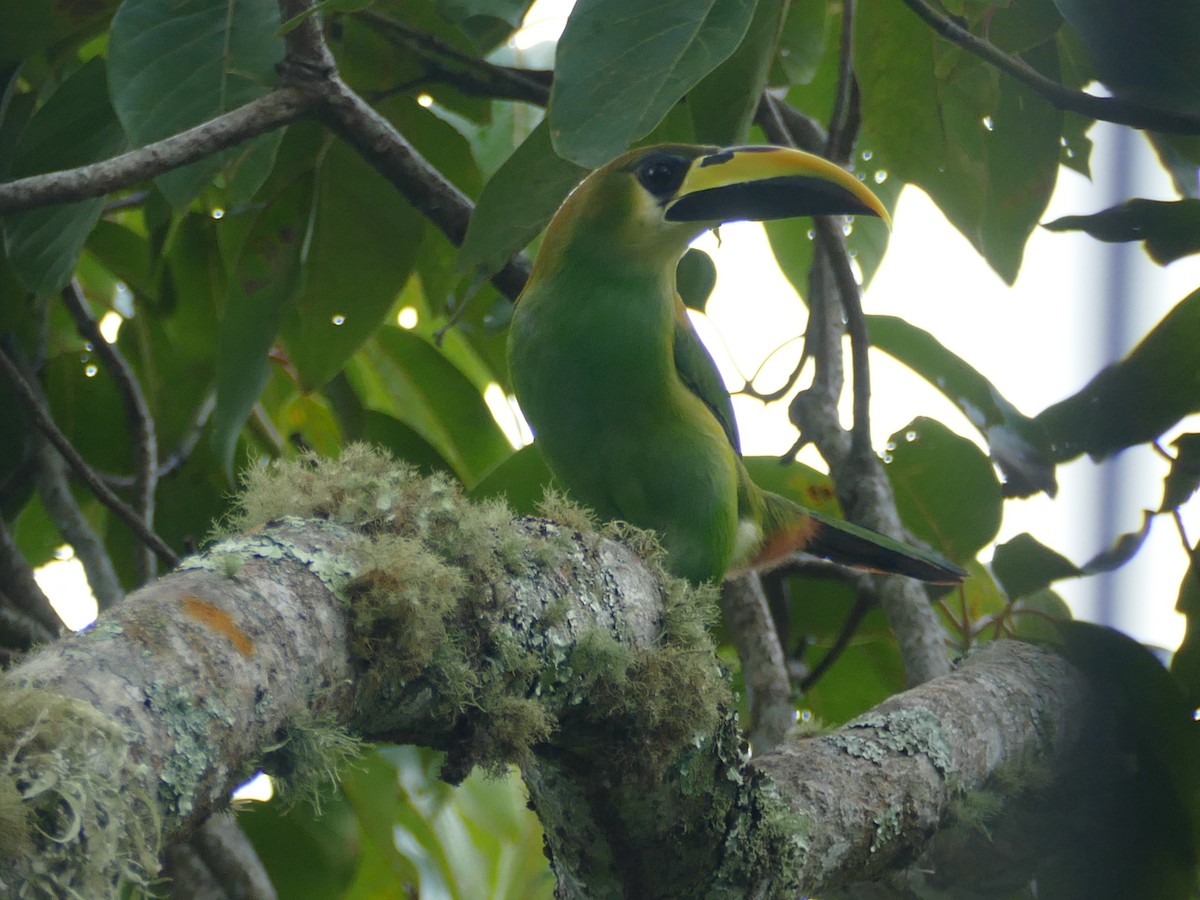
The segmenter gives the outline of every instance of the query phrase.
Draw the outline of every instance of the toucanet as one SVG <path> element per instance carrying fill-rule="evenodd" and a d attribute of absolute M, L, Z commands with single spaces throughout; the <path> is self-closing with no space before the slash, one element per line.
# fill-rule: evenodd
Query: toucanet
<path fill-rule="evenodd" d="M 967 573 L 940 557 L 851 524 L 819 515 L 754 484 L 743 465 L 731 400 L 714 363 L 691 324 L 676 288 L 676 264 L 694 237 L 724 222 L 815 215 L 889 215 L 880 200 L 849 172 L 817 156 L 786 148 L 758 146 L 726 149 L 688 145 L 661 145 L 631 150 L 588 176 L 566 199 L 548 226 L 529 280 L 515 307 L 509 337 L 510 370 L 515 393 L 548 466 L 569 493 L 605 519 L 620 519 L 660 534 L 672 572 L 695 582 L 718 581 L 741 570 L 767 568 L 799 549 L 846 564 L 942 583 L 958 582 Z"/>

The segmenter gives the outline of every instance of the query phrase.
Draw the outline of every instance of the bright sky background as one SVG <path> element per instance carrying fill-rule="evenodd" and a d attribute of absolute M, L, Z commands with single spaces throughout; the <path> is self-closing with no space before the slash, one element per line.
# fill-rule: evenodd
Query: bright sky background
<path fill-rule="evenodd" d="M 1177 302 L 1200 285 L 1200 257 L 1182 260 L 1164 269 L 1152 263 L 1139 247 L 1101 244 L 1079 233 L 1034 232 L 1016 286 L 1006 287 L 920 190 L 908 188 L 901 194 L 888 253 L 863 300 L 867 312 L 899 315 L 927 330 L 984 374 L 1020 410 L 1031 416 L 1082 387 L 1105 362 L 1098 312 L 1108 253 L 1124 253 L 1134 275 L 1128 329 L 1121 352 L 1126 352 Z M 759 225 L 741 224 L 722 227 L 720 247 L 710 235 L 699 242 L 718 263 L 718 284 L 708 307 L 710 321 L 697 323 L 731 385 L 738 386 L 774 349 L 804 330 L 804 310 L 776 265 Z M 1173 649 L 1182 637 L 1183 621 L 1172 608 L 1187 561 L 1172 522 L 1160 516 L 1138 558 L 1115 574 L 1120 604 L 1111 623 L 1144 641 Z M 1105 469 L 1084 459 L 1059 468 L 1059 497 L 1006 502 L 1001 542 L 1025 530 L 1080 564 L 1106 546 L 1097 519 Z M 979 443 L 979 435 L 952 405 L 917 376 L 879 352 L 872 359 L 872 420 L 876 447 L 918 415 L 929 415 Z M 1043 222 L 1067 214 L 1094 212 L 1127 198 L 1113 194 L 1113 126 L 1093 128 L 1092 182 L 1064 169 Z M 770 406 L 739 396 L 734 401 L 747 454 L 782 454 L 797 436 L 786 417 L 786 399 Z M 1166 464 L 1148 449 L 1126 451 L 1128 483 L 1120 499 L 1118 531 L 1133 531 L 1141 524 L 1141 510 L 1158 504 Z M 38 579 L 77 629 L 94 618 L 78 561 L 64 547 L 64 559 L 38 570 Z M 557 38 L 573 0 L 539 0 L 530 11 L 518 48 Z M 1136 182 L 1131 195 L 1170 200 L 1175 194 L 1144 139 L 1134 139 Z M 1095 579 L 1057 585 L 1080 617 L 1096 618 Z M 800 342 L 791 342 L 776 355 L 760 386 L 779 384 L 799 355 Z M 1200 535 L 1200 504 L 1194 499 L 1184 516 L 1192 541 Z M 801 458 L 821 464 L 810 447 Z M 1200 430 L 1200 418 L 1192 419 L 1189 430 Z"/>

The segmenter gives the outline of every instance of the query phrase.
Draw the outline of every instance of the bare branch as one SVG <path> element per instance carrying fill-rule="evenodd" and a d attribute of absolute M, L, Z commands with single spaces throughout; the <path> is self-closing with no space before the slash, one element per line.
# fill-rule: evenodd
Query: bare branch
<path fill-rule="evenodd" d="M 74 320 L 77 329 L 103 363 L 114 381 L 124 405 L 134 459 L 133 507 L 148 533 L 153 529 L 158 470 L 157 436 L 153 417 L 137 377 L 117 347 L 105 338 L 91 312 L 78 281 L 72 278 L 61 293 L 64 304 Z M 147 581 L 155 575 L 155 557 L 149 546 L 142 542 L 136 556 L 139 584 Z"/>
<path fill-rule="evenodd" d="M 780 744 L 795 721 L 795 708 L 791 700 L 791 685 L 781 641 L 772 620 L 760 578 L 756 573 L 750 572 L 742 576 L 724 581 L 721 595 L 722 617 L 733 639 L 741 665 L 750 708 L 750 741 L 755 753 L 767 752 Z"/>
<path fill-rule="evenodd" d="M 497 65 L 462 52 L 429 34 L 410 27 L 386 15 L 367 9 L 357 15 L 373 24 L 392 43 L 410 52 L 426 65 L 426 79 L 451 85 L 468 94 L 495 99 L 518 101 L 540 106 L 548 105 L 553 72 L 546 70 L 530 70 Z"/>
<path fill-rule="evenodd" d="M 156 534 L 146 528 L 137 513 L 112 492 L 100 477 L 80 455 L 63 433 L 57 427 L 40 401 L 36 393 L 7 352 L 0 348 L 0 369 L 13 385 L 18 398 L 42 433 L 66 461 L 78 478 L 85 483 L 100 501 L 130 527 L 138 538 L 152 548 L 161 561 L 169 565 L 174 565 L 178 558 L 174 551 Z"/>
<path fill-rule="evenodd" d="M 310 113 L 315 101 L 306 93 L 285 85 L 237 109 L 165 139 L 100 162 L 65 170 L 0 183 L 0 215 L 54 204 L 83 200 L 126 188 L 191 163 L 302 118 Z"/>
<path fill-rule="evenodd" d="M 43 631 L 33 636 L 37 640 L 47 640 L 57 636 L 63 624 L 36 580 L 31 566 L 17 544 L 6 522 L 0 516 L 0 588 L 7 602 L 3 604 L 20 613 L 38 626 Z"/>
<path fill-rule="evenodd" d="M 1168 133 L 1190 135 L 1200 134 L 1200 116 L 1155 108 L 1116 97 L 1099 97 L 1071 88 L 1044 76 L 1023 60 L 1008 54 L 986 40 L 975 35 L 951 19 L 940 14 L 923 0 L 902 0 L 906 5 L 941 37 L 969 51 L 1001 71 L 1028 86 L 1057 108 L 1096 119 L 1137 128 Z"/>
<path fill-rule="evenodd" d="M 171 900 L 198 900 L 202 898 L 238 898 L 242 900 L 276 900 L 277 894 L 256 851 L 234 817 L 227 813 L 217 813 L 209 817 L 189 841 L 170 847 L 165 855 L 167 867 L 166 875 L 171 879 Z"/>

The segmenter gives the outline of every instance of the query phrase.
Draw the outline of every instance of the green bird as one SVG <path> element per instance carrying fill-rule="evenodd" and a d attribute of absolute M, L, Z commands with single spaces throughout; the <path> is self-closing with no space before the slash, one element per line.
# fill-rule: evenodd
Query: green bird
<path fill-rule="evenodd" d="M 565 200 L 548 227 L 528 283 L 515 306 L 507 347 L 514 390 L 549 468 L 570 494 L 603 518 L 624 520 L 660 534 L 670 571 L 694 582 L 717 581 L 743 570 L 768 568 L 798 549 L 857 567 L 899 573 L 937 583 L 959 582 L 967 573 L 947 561 L 869 530 L 820 515 L 754 484 L 743 463 L 731 400 L 712 359 L 690 323 L 676 288 L 676 264 L 694 237 L 724 222 L 813 215 L 866 214 L 889 220 L 884 205 L 850 173 L 817 156 L 786 148 L 661 145 L 629 151 L 586 177 Z"/>

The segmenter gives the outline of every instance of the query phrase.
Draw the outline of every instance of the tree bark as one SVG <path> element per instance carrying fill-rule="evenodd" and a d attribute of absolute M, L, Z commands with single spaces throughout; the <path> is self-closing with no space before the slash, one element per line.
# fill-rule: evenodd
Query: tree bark
<path fill-rule="evenodd" d="M 444 479 L 423 479 L 367 450 L 351 449 L 340 462 L 283 464 L 260 476 L 243 500 L 242 535 L 225 538 L 115 607 L 87 632 L 65 638 L 11 671 L 2 683 L 0 800 L 22 796 L 19 809 L 0 802 L 0 817 L 38 823 L 0 847 L 10 863 L 5 881 L 32 879 L 98 896 L 119 882 L 153 877 L 159 843 L 190 835 L 259 764 L 299 779 L 320 777 L 355 738 L 414 741 L 448 750 L 447 778 L 463 776 L 474 765 L 520 764 L 542 820 L 562 896 L 793 896 L 869 878 L 916 858 L 960 797 L 982 788 L 1004 765 L 1032 759 L 1053 775 L 1068 767 L 1085 734 L 1107 726 L 1082 678 L 1051 650 L 1012 641 L 990 645 L 952 674 L 895 698 L 829 735 L 789 742 L 773 753 L 746 760 L 729 693 L 702 624 L 712 615 L 712 592 L 697 594 L 575 515 L 573 525 L 512 517 L 501 506 L 468 504 Z M 62 773 L 54 786 L 37 777 L 50 769 Z"/>

